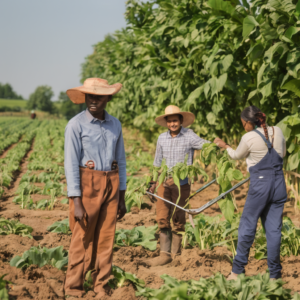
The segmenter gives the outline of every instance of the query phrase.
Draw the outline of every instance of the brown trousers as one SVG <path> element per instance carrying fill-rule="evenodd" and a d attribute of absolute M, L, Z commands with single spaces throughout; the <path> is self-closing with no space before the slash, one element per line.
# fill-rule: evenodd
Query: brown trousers
<path fill-rule="evenodd" d="M 175 206 L 172 205 L 162 200 L 158 199 L 156 205 L 157 221 L 159 229 L 167 228 L 171 228 L 170 222 L 171 216 L 173 223 L 173 231 L 178 232 L 185 231 L 185 226 L 186 222 L 185 213 L 184 211 L 176 208 L 174 215 L 173 213 Z M 174 183 L 173 179 L 167 179 L 166 182 L 160 185 L 157 191 L 157 195 L 170 201 L 174 203 L 177 201 L 179 194 L 178 188 Z M 186 203 L 185 200 L 189 197 L 190 193 L 190 184 L 186 184 L 181 187 L 181 196 L 178 205 L 184 207 Z"/>
<path fill-rule="evenodd" d="M 69 207 L 70 211 L 69 222 L 72 233 L 72 237 L 69 252 L 69 260 L 64 289 L 65 287 L 65 295 L 80 296 L 84 293 L 83 286 L 86 272 L 90 270 L 95 270 L 92 274 L 94 285 L 94 290 L 96 293 L 100 292 L 111 274 L 113 247 L 119 198 L 119 176 L 117 170 L 106 172 L 99 171 L 86 168 L 80 168 L 82 198 L 82 202 L 87 214 L 87 222 L 75 222 L 74 215 L 74 204 L 71 198 Z"/>

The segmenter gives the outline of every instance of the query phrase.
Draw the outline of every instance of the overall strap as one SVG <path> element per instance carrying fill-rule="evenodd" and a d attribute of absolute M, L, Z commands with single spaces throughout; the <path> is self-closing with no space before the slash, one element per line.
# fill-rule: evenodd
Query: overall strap
<path fill-rule="evenodd" d="M 269 150 L 270 149 L 272 148 L 272 145 L 269 140 L 267 140 L 265 136 L 260 132 L 256 129 L 253 131 L 260 135 L 266 144 Z"/>

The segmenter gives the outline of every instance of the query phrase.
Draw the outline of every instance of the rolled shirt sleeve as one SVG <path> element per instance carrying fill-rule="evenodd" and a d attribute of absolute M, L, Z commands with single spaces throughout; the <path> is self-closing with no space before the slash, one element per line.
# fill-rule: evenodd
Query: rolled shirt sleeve
<path fill-rule="evenodd" d="M 191 136 L 190 143 L 191 148 L 197 150 L 201 150 L 204 144 L 207 143 L 211 143 L 211 142 L 200 137 L 198 135 L 193 132 L 192 132 Z"/>
<path fill-rule="evenodd" d="M 65 141 L 64 148 L 65 152 L 64 159 L 65 172 L 67 183 L 67 187 L 68 197 L 81 196 L 80 179 L 80 173 L 79 169 L 81 152 L 82 148 L 79 129 L 77 123 L 73 122 L 67 124 L 65 131 Z"/>
<path fill-rule="evenodd" d="M 242 139 L 236 150 L 234 150 L 231 148 L 227 148 L 227 151 L 229 155 L 232 159 L 237 160 L 242 159 L 248 156 L 250 152 L 250 150 L 247 144 L 244 140 L 243 137 Z"/>
<path fill-rule="evenodd" d="M 162 148 L 160 144 L 160 139 L 158 139 L 156 149 L 155 157 L 153 165 L 156 167 L 160 167 L 162 162 L 163 156 Z"/>
<path fill-rule="evenodd" d="M 120 190 L 126 190 L 126 182 L 127 178 L 126 173 L 126 157 L 125 153 L 124 142 L 123 138 L 122 129 L 118 139 L 116 146 L 116 159 L 118 163 L 119 170 Z"/>

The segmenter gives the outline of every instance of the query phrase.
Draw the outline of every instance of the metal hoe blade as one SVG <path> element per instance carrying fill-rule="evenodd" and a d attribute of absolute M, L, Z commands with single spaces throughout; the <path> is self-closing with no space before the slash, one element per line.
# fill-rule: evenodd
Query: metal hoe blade
<path fill-rule="evenodd" d="M 232 188 L 225 192 L 219 195 L 219 196 L 212 200 L 207 203 L 201 207 L 196 209 L 186 209 L 168 200 L 151 193 L 147 191 L 145 192 L 147 193 L 170 204 L 175 206 L 180 209 L 192 215 L 196 215 L 200 213 L 206 209 L 220 200 L 225 198 L 226 195 L 231 192 L 245 183 L 251 179 L 249 178 L 247 178 L 232 187 Z"/>

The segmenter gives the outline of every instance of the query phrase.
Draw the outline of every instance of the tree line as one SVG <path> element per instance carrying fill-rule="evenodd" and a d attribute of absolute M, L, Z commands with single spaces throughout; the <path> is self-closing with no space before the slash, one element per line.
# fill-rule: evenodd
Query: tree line
<path fill-rule="evenodd" d="M 29 110 L 38 110 L 55 114 L 61 115 L 68 119 L 72 118 L 74 116 L 78 113 L 85 109 L 85 104 L 80 105 L 76 105 L 72 103 L 65 92 L 61 92 L 58 98 L 59 106 L 55 105 L 55 102 L 51 101 L 54 95 L 54 93 L 51 87 L 46 85 L 38 86 L 33 93 L 30 94 L 28 101 L 26 101 L 26 108 Z M 17 94 L 9 83 L 5 84 L 0 84 L 0 99 L 23 100 L 22 96 Z M 0 106 L 0 112 L 7 111 L 12 111 L 17 112 L 21 111 L 21 107 L 17 106 Z"/>
<path fill-rule="evenodd" d="M 13 89 L 11 85 L 8 83 L 4 84 L 0 83 L 0 99 L 9 99 L 18 100 L 22 100 L 23 98 L 22 96 L 17 94 Z"/>

